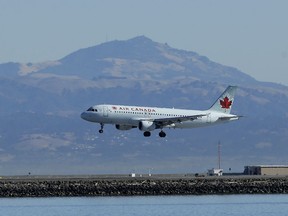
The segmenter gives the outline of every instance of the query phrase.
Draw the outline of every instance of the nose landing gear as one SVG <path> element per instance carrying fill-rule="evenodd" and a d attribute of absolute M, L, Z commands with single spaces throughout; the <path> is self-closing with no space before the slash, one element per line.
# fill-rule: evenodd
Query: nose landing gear
<path fill-rule="evenodd" d="M 103 132 L 104 124 L 102 123 L 100 123 L 101 129 L 100 127 L 99 133 L 103 133 L 104 131 Z"/>

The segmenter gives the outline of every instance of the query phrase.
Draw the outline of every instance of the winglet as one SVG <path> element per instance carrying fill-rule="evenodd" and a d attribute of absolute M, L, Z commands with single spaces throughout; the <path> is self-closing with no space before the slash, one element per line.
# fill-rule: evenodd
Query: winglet
<path fill-rule="evenodd" d="M 231 111 L 234 101 L 234 97 L 237 87 L 238 86 L 228 86 L 224 92 L 222 94 L 211 107 L 209 110 L 212 111 L 220 112 L 229 114 Z"/>

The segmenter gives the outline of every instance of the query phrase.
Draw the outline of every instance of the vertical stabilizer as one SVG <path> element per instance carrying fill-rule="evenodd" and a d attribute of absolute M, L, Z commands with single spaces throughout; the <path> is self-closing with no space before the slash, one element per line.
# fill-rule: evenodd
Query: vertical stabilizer
<path fill-rule="evenodd" d="M 227 88 L 222 94 L 211 107 L 209 110 L 219 112 L 225 113 L 229 114 L 231 111 L 234 101 L 234 97 L 237 87 L 238 86 L 228 86 Z"/>

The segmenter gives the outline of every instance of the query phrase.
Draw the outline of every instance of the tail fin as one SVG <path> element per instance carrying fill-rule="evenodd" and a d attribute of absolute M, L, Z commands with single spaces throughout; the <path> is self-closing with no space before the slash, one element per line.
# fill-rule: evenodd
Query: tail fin
<path fill-rule="evenodd" d="M 229 114 L 232 108 L 232 106 L 234 102 L 234 97 L 237 87 L 238 86 L 228 86 L 227 88 L 222 94 L 211 107 L 209 110 L 214 111 L 225 113 Z"/>

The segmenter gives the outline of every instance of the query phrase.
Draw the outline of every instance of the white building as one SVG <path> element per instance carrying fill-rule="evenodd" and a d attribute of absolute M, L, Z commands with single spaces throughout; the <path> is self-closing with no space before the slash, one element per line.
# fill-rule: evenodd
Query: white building
<path fill-rule="evenodd" d="M 222 176 L 223 174 L 223 169 L 217 169 L 213 168 L 213 169 L 208 170 L 208 176 Z"/>

